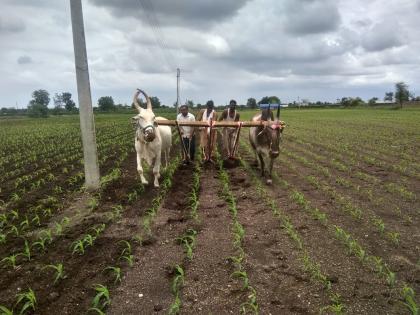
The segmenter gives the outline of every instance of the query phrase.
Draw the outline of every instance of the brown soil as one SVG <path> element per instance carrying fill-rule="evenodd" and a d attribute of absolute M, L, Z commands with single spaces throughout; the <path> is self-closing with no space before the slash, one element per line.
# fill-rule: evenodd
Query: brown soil
<path fill-rule="evenodd" d="M 144 234 L 143 223 L 147 211 L 160 190 L 140 184 L 137 176 L 135 154 L 131 153 L 121 167 L 122 177 L 101 192 L 98 209 L 88 209 L 89 198 L 75 191 L 62 200 L 63 208 L 52 216 L 51 221 L 67 216 L 72 220 L 62 236 L 55 237 L 44 253 L 34 249 L 30 262 L 18 256 L 19 266 L 15 269 L 1 265 L 0 288 L 0 305 L 11 307 L 15 304 L 16 294 L 31 288 L 37 295 L 36 314 L 88 314 L 95 294 L 93 286 L 97 284 L 106 285 L 110 291 L 111 305 L 105 310 L 109 314 L 166 314 L 175 298 L 171 288 L 175 265 L 181 265 L 185 273 L 185 284 L 180 288 L 181 314 L 238 314 L 242 305 L 247 301 L 248 292 L 242 289 L 242 282 L 231 276 L 234 266 L 229 257 L 236 254 L 231 229 L 232 219 L 227 203 L 221 196 L 221 182 L 214 164 L 202 168 L 199 201 L 198 220 L 191 219 L 188 197 L 192 189 L 193 166 L 179 167 L 174 174 L 172 184 L 152 223 L 151 235 Z M 359 262 L 330 232 L 328 228 L 313 218 L 288 197 L 292 188 L 297 187 L 313 205 L 328 214 L 330 223 L 340 225 L 353 235 L 371 255 L 380 255 L 397 274 L 397 281 L 404 280 L 420 293 L 420 281 L 418 263 L 410 239 L 416 232 L 414 225 L 407 227 L 401 220 L 389 218 L 389 225 L 401 233 L 401 242 L 398 248 L 389 244 L 366 222 L 357 222 L 340 212 L 334 202 L 303 180 L 303 176 L 313 174 L 311 170 L 292 160 L 298 171 L 286 168 L 278 159 L 274 171 L 292 185 L 288 188 L 275 184 L 264 188 L 289 218 L 301 237 L 305 250 L 331 282 L 333 291 L 339 294 L 348 314 L 407 314 L 396 293 L 367 266 Z M 301 258 L 301 252 L 287 234 L 280 221 L 259 197 L 251 181 L 249 171 L 239 166 L 226 163 L 226 167 L 238 209 L 238 219 L 245 229 L 243 266 L 248 275 L 250 284 L 256 291 L 260 314 L 318 314 L 320 309 L 330 303 L 328 291 L 305 270 Z M 84 255 L 72 254 L 70 246 L 100 223 L 106 224 L 106 228 L 97 238 L 93 246 L 87 248 Z M 184 249 L 176 240 L 191 228 L 198 232 L 192 260 L 187 260 Z M 22 250 L 23 240 L 16 238 L 12 242 L 0 245 L 0 257 Z M 130 242 L 135 261 L 132 267 L 119 258 L 122 250 L 122 239 Z M 63 263 L 66 278 L 53 285 L 54 273 L 44 265 Z M 112 274 L 103 270 L 110 266 L 121 266 L 123 277 L 121 283 L 115 283 Z M 120 217 L 111 219 L 110 215 L 118 205 L 124 206 Z M 251 163 L 251 156 L 241 148 L 240 153 L 244 160 Z M 137 190 L 139 197 L 130 203 L 127 195 Z M 373 208 L 376 214 L 385 215 L 385 209 Z M 101 170 L 110 171 L 114 165 L 110 162 Z M 334 186 L 338 191 L 350 193 L 339 187 Z M 358 200 L 363 204 L 371 205 L 365 200 Z M 176 145 L 172 155 L 178 154 Z M 34 200 L 40 197 L 37 193 Z"/>

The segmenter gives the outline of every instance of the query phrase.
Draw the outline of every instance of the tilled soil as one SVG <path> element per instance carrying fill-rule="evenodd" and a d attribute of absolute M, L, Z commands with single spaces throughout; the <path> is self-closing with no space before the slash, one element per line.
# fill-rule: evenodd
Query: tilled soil
<path fill-rule="evenodd" d="M 122 177 L 102 191 L 97 210 L 88 209 L 88 198 L 77 193 L 72 194 L 64 213 L 83 213 L 67 229 L 63 235 L 54 239 L 45 252 L 34 251 L 31 261 L 25 261 L 16 269 L 2 267 L 0 281 L 0 305 L 13 306 L 16 300 L 16 294 L 31 288 L 36 292 L 38 302 L 34 314 L 94 314 L 89 310 L 95 295 L 94 284 L 106 285 L 110 291 L 111 303 L 106 309 L 107 314 L 167 314 L 175 299 L 173 290 L 174 266 L 179 265 L 184 271 L 185 281 L 180 288 L 181 314 L 238 314 L 248 297 L 248 292 L 242 288 L 242 282 L 232 276 L 234 266 L 230 258 L 235 254 L 232 231 L 232 216 L 221 192 L 222 187 L 217 168 L 213 165 L 201 168 L 198 219 L 191 219 L 189 196 L 192 188 L 193 166 L 179 166 L 175 172 L 172 184 L 152 221 L 150 235 L 145 232 L 143 225 L 147 212 L 160 190 L 147 186 L 141 187 L 136 172 L 135 154 L 131 154 L 122 165 Z M 292 187 L 297 187 L 313 205 L 328 214 L 330 222 L 344 227 L 371 253 L 383 257 L 397 273 L 397 279 L 405 281 L 418 291 L 420 283 L 417 263 L 409 247 L 408 236 L 401 237 L 401 247 L 392 247 L 364 222 L 359 224 L 339 211 L 332 200 L 328 200 L 301 177 L 312 174 L 311 170 L 297 163 L 298 173 L 277 162 L 274 171 L 292 186 L 287 188 L 275 184 L 264 188 L 298 231 L 306 251 L 332 284 L 332 291 L 338 294 L 348 314 L 408 314 L 393 290 L 367 266 L 348 253 L 346 248 L 331 234 L 328 228 L 313 218 L 289 198 Z M 242 246 L 246 257 L 242 263 L 250 284 L 255 289 L 260 314 L 318 314 L 319 310 L 331 303 L 328 290 L 305 270 L 300 253 L 279 220 L 258 195 L 250 177 L 250 171 L 239 166 L 227 169 L 238 210 L 237 218 L 246 231 Z M 97 238 L 93 246 L 87 248 L 84 255 L 72 254 L 70 248 L 75 241 L 103 222 L 107 227 Z M 197 232 L 192 259 L 187 259 L 185 250 L 178 240 L 190 228 Z M 53 285 L 54 273 L 43 269 L 45 265 L 62 262 L 66 277 Z M 131 266 L 120 259 L 123 240 L 131 243 L 134 262 Z M 121 266 L 123 276 L 121 282 L 115 282 L 112 274 L 104 269 L 111 266 Z M 121 218 L 111 220 L 109 215 L 118 204 L 122 206 Z M 128 201 L 127 195 L 136 189 L 140 192 L 136 200 Z M 244 150 L 240 150 L 242 158 L 250 164 L 251 156 Z M 395 219 L 392 226 L 404 230 L 402 223 Z M 409 230 L 412 235 L 416 231 L 412 225 Z M 20 240 L 16 248 L 23 244 Z"/>

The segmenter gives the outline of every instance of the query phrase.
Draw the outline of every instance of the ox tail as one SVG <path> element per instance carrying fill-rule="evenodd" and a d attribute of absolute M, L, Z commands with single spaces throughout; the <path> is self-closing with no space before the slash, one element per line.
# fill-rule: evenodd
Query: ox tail
<path fill-rule="evenodd" d="M 147 108 L 148 110 L 152 110 L 152 106 L 151 101 L 149 97 L 143 90 L 139 89 L 137 89 L 136 94 L 135 92 L 133 102 L 136 108 L 140 113 L 141 109 L 141 108 L 137 98 L 140 93 L 141 93 L 145 96 L 147 104 Z"/>

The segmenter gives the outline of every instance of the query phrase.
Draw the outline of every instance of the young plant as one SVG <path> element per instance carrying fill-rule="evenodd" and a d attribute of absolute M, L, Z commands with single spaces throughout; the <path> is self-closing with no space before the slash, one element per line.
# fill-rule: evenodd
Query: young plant
<path fill-rule="evenodd" d="M 2 244 L 6 243 L 6 240 L 7 234 L 0 233 L 0 244 Z"/>
<path fill-rule="evenodd" d="M 23 256 L 29 261 L 31 260 L 31 254 L 30 247 L 27 240 L 25 238 L 24 245 L 25 243 L 22 253 L 17 254 Z"/>
<path fill-rule="evenodd" d="M 245 235 L 245 231 L 242 225 L 236 220 L 235 220 L 233 224 L 233 229 L 232 227 L 234 238 L 234 246 L 236 247 L 240 247 L 242 246 L 242 242 Z"/>
<path fill-rule="evenodd" d="M 231 276 L 234 278 L 238 278 L 242 280 L 243 282 L 243 289 L 245 290 L 249 288 L 249 279 L 247 275 L 246 271 L 242 270 L 237 270 L 233 272 Z"/>
<path fill-rule="evenodd" d="M 405 286 L 404 286 L 402 290 L 402 296 L 404 299 L 404 300 L 403 304 L 408 308 L 412 315 L 418 315 L 420 310 L 415 300 L 415 295 L 414 291 L 411 287 Z"/>
<path fill-rule="evenodd" d="M 119 258 L 128 262 L 126 263 L 128 263 L 130 267 L 132 267 L 134 262 L 134 256 L 130 254 L 125 254 Z"/>
<path fill-rule="evenodd" d="M 99 234 L 105 230 L 106 225 L 103 223 L 97 226 L 92 228 L 92 230 L 96 233 L 96 237 L 100 235 Z"/>
<path fill-rule="evenodd" d="M 177 239 L 184 247 L 186 252 L 186 255 L 189 260 L 191 260 L 193 256 L 193 250 L 195 246 L 195 240 L 197 233 L 194 229 L 188 229 L 184 235 Z"/>
<path fill-rule="evenodd" d="M 170 306 L 168 313 L 170 315 L 175 315 L 180 313 L 180 311 L 182 304 L 181 299 L 180 299 L 178 294 L 177 294 L 174 301 Z"/>
<path fill-rule="evenodd" d="M 15 225 L 12 225 L 10 228 L 10 232 L 8 233 L 12 233 L 17 237 L 21 236 L 20 235 L 20 233 L 18 229 Z"/>
<path fill-rule="evenodd" d="M 94 240 L 95 242 L 96 237 L 95 237 L 90 234 L 86 234 L 82 240 L 83 243 L 87 246 L 93 246 Z"/>
<path fill-rule="evenodd" d="M 57 222 L 55 222 L 55 234 L 58 236 L 62 235 L 63 229 L 63 225 Z"/>
<path fill-rule="evenodd" d="M 0 305 L 0 314 L 3 315 L 12 315 L 14 314 L 13 311 L 2 305 Z"/>
<path fill-rule="evenodd" d="M 107 287 L 103 285 L 99 284 L 95 284 L 94 287 L 96 294 L 92 302 L 93 309 L 94 308 L 96 308 L 102 310 L 111 303 L 109 291 Z"/>
<path fill-rule="evenodd" d="M 50 229 L 47 229 L 40 232 L 42 233 L 39 233 L 44 235 L 41 237 L 45 239 L 45 242 L 48 242 L 50 245 L 52 241 L 52 233 Z"/>
<path fill-rule="evenodd" d="M 121 282 L 121 268 L 119 267 L 109 266 L 104 269 L 104 271 L 109 270 L 113 273 L 115 277 L 114 284 L 118 283 L 116 282 Z"/>
<path fill-rule="evenodd" d="M 50 268 L 54 270 L 55 270 L 55 275 L 54 282 L 52 283 L 56 284 L 56 282 L 60 279 L 64 279 L 65 277 L 64 272 L 64 268 L 62 263 L 61 263 L 54 265 L 52 264 L 44 266 L 43 269 Z"/>
<path fill-rule="evenodd" d="M 88 207 L 90 210 L 94 210 L 98 208 L 99 202 L 99 201 L 96 197 L 92 197 L 88 202 Z"/>
<path fill-rule="evenodd" d="M 242 314 L 247 314 L 248 312 L 249 311 L 254 314 L 259 314 L 259 306 L 256 299 L 257 298 L 256 294 L 256 290 L 253 287 L 249 286 L 248 289 L 250 290 L 250 294 L 248 296 L 248 301 L 244 303 L 242 303 L 240 307 L 241 313 Z"/>
<path fill-rule="evenodd" d="M 31 222 L 37 225 L 38 226 L 40 226 L 40 218 L 38 214 L 34 214 L 36 215 L 32 218 Z"/>
<path fill-rule="evenodd" d="M 10 210 L 10 212 L 9 212 L 11 217 L 11 221 L 17 220 L 19 218 L 19 214 L 17 210 Z"/>
<path fill-rule="evenodd" d="M 174 265 L 174 273 L 175 275 L 173 279 L 171 288 L 176 297 L 178 294 L 179 289 L 183 286 L 184 282 L 184 276 L 185 274 L 183 269 L 180 265 L 176 265 L 175 267 Z"/>
<path fill-rule="evenodd" d="M 30 289 L 26 292 L 24 292 L 17 294 L 17 301 L 15 307 L 22 304 L 19 314 L 24 314 L 27 310 L 32 309 L 32 311 L 35 311 L 35 306 L 37 302 L 35 294 L 33 290 L 31 289 Z"/>
<path fill-rule="evenodd" d="M 17 257 L 20 255 L 18 254 L 13 254 L 9 256 L 2 259 L 1 261 L 2 263 L 4 262 L 8 265 L 14 268 L 15 270 L 17 265 L 16 266 Z"/>
<path fill-rule="evenodd" d="M 122 240 L 117 243 L 121 244 L 120 243 L 124 245 L 125 245 L 125 246 L 122 251 L 120 255 L 121 256 L 128 254 L 131 254 L 132 252 L 131 245 L 128 241 L 124 240 Z"/>
<path fill-rule="evenodd" d="M 73 241 L 72 248 L 72 254 L 79 253 L 81 255 L 83 255 L 85 251 L 85 248 L 83 240 L 78 240 L 74 242 Z"/>
<path fill-rule="evenodd" d="M 388 236 L 394 245 L 397 246 L 399 245 L 400 234 L 397 232 L 388 232 L 387 236 Z"/>
<path fill-rule="evenodd" d="M 120 219 L 121 217 L 121 213 L 123 209 L 123 206 L 122 205 L 118 205 L 113 207 L 112 206 L 113 213 L 112 211 L 113 215 L 113 218 L 116 219 Z"/>

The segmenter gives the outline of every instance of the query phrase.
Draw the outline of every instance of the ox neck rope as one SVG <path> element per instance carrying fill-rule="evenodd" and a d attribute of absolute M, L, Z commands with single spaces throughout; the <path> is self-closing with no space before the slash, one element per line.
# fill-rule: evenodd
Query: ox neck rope
<path fill-rule="evenodd" d="M 258 137 L 262 135 L 267 134 L 269 135 L 270 142 L 269 140 L 269 152 L 271 153 L 272 151 L 273 137 L 271 133 L 272 132 L 268 132 L 268 129 L 276 130 L 277 133 L 280 133 L 276 136 L 279 137 L 280 137 L 281 127 L 280 122 L 275 122 L 277 123 L 271 125 L 267 125 L 257 134 L 257 138 Z"/>
<path fill-rule="evenodd" d="M 146 127 L 141 127 L 139 121 L 137 124 L 137 132 L 142 132 L 144 137 L 145 133 L 145 131 L 150 128 L 152 128 L 154 132 L 155 130 L 155 126 L 151 124 L 144 126 Z M 137 139 L 140 140 L 140 138 L 138 134 L 137 135 Z M 149 141 L 144 141 L 145 143 Z"/>

